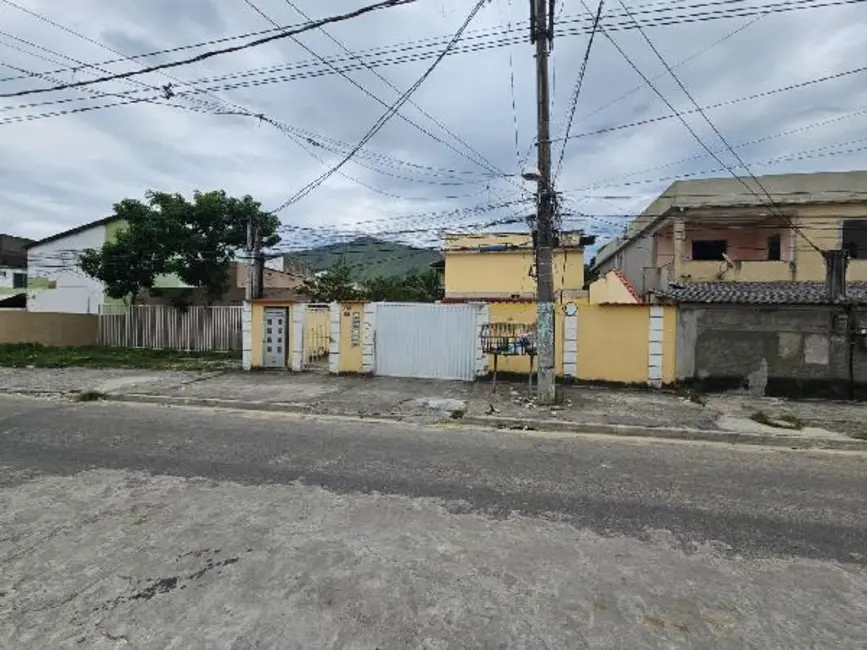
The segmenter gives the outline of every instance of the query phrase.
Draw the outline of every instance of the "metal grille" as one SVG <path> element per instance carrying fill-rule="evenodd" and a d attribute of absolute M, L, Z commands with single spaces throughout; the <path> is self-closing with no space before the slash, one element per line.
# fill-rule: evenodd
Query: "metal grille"
<path fill-rule="evenodd" d="M 312 368 L 327 368 L 331 343 L 330 328 L 330 306 L 326 304 L 309 304 L 305 313 L 304 342 L 304 366 Z"/>
<path fill-rule="evenodd" d="M 477 308 L 471 305 L 455 305 L 400 303 L 379 303 L 377 307 L 375 340 L 376 374 L 388 376 L 442 379 L 454 379 L 472 381 L 475 377 L 475 364 L 477 333 L 476 328 Z"/>
<path fill-rule="evenodd" d="M 168 306 L 154 305 L 125 306 L 103 305 L 100 309 L 98 325 L 98 341 L 103 346 L 148 349 L 170 349 L 190 351 L 231 351 L 240 350 L 242 346 L 242 306 L 203 307 L 199 306 L 180 309 Z"/>

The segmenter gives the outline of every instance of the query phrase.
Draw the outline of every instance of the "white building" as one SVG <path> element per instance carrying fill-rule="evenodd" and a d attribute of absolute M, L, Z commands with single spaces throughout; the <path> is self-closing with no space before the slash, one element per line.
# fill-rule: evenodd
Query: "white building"
<path fill-rule="evenodd" d="M 30 244 L 27 249 L 28 285 L 28 311 L 97 314 L 105 299 L 103 283 L 88 277 L 78 266 L 78 256 L 87 248 L 99 248 L 112 237 L 123 221 L 114 217 L 108 217 L 51 236 Z"/>

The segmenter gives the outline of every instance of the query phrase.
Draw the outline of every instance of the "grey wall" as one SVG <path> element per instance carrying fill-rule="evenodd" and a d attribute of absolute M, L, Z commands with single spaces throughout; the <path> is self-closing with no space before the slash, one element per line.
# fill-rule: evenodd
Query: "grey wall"
<path fill-rule="evenodd" d="M 746 384 L 752 392 L 764 394 L 810 393 L 849 397 L 849 350 L 845 309 L 830 307 L 768 307 L 721 305 L 681 305 L 678 311 L 676 358 L 677 377 L 679 381 L 697 381 L 710 388 L 728 388 Z M 856 336 L 853 360 L 854 380 L 859 386 L 856 391 L 867 393 L 867 346 Z M 867 309 L 854 310 L 853 319 L 861 326 L 867 326 Z"/>
<path fill-rule="evenodd" d="M 642 296 L 648 289 L 660 287 L 644 287 L 644 268 L 652 266 L 653 237 L 649 235 L 643 235 L 632 241 L 619 252 L 613 255 L 604 262 L 597 265 L 600 276 L 614 269 L 620 269 L 627 278 L 639 292 Z"/>

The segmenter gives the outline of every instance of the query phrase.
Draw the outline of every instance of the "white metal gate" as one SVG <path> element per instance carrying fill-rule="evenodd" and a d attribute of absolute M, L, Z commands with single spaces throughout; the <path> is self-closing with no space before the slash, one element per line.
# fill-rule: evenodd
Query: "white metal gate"
<path fill-rule="evenodd" d="M 378 303 L 376 310 L 375 343 L 375 374 L 387 376 L 440 379 L 452 379 L 472 381 L 475 377 L 477 307 L 470 305 L 453 305 L 410 303 Z"/>
<path fill-rule="evenodd" d="M 286 316 L 288 311 L 284 308 L 265 308 L 264 315 L 263 366 L 267 368 L 285 368 L 287 355 L 286 344 L 287 339 Z"/>

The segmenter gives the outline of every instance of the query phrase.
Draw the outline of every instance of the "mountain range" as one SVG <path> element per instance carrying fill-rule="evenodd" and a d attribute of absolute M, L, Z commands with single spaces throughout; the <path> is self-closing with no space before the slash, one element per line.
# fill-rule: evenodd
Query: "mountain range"
<path fill-rule="evenodd" d="M 284 256 L 284 265 L 302 265 L 314 272 L 325 270 L 341 258 L 350 266 L 354 280 L 361 281 L 377 277 L 389 277 L 402 276 L 411 271 L 422 271 L 428 269 L 431 263 L 442 260 L 441 254 L 434 249 L 419 248 L 369 237 L 361 237 L 349 242 L 335 243 L 291 253 Z"/>

